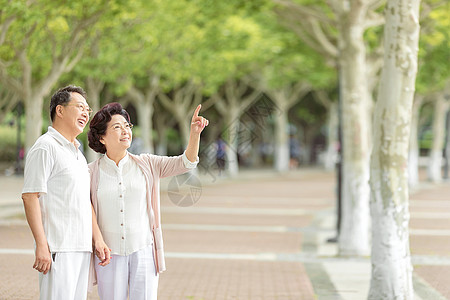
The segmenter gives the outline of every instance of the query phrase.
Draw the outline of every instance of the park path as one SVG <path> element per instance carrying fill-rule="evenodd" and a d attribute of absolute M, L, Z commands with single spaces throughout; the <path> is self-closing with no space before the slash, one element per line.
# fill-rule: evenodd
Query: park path
<path fill-rule="evenodd" d="M 197 202 L 191 207 L 181 207 L 174 205 L 173 183 L 167 178 L 162 184 L 162 219 L 165 243 L 167 271 L 160 278 L 159 299 L 190 300 L 248 299 L 339 299 L 352 300 L 366 299 L 370 276 L 370 258 L 349 259 L 337 257 L 336 245 L 326 243 L 327 239 L 335 236 L 335 181 L 334 174 L 315 169 L 303 169 L 283 175 L 267 171 L 244 171 L 238 179 L 219 179 L 211 177 L 200 177 L 201 187 L 194 182 L 194 186 L 184 185 L 175 193 L 179 195 L 192 194 Z M 415 269 L 414 280 L 416 299 L 450 299 L 450 220 L 450 183 L 438 185 L 424 185 L 411 196 L 411 249 Z M 33 243 L 31 234 L 24 220 L 20 192 L 23 179 L 19 177 L 0 177 L 0 295 L 0 299 L 38 299 L 37 273 L 31 267 L 33 260 Z M 95 292 L 88 299 L 99 299 Z"/>

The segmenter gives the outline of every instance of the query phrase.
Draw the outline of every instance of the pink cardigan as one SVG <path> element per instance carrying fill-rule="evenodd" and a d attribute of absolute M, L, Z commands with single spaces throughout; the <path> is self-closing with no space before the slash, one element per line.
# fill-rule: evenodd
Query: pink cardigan
<path fill-rule="evenodd" d="M 178 175 L 186 172 L 190 170 L 184 164 L 182 155 L 170 157 L 166 156 L 160 156 L 149 154 L 134 155 L 129 152 L 130 158 L 137 163 L 145 177 L 146 185 L 146 197 L 151 229 L 153 234 L 154 244 L 154 259 L 157 273 L 161 273 L 166 270 L 165 265 L 163 243 L 160 216 L 160 178 Z M 98 203 L 97 198 L 97 193 L 99 178 L 99 164 L 100 158 L 88 165 L 90 172 L 91 183 L 90 188 L 91 200 L 95 213 L 97 214 Z M 91 259 L 90 274 L 90 288 L 96 283 L 96 277 L 94 265 L 94 252 Z"/>

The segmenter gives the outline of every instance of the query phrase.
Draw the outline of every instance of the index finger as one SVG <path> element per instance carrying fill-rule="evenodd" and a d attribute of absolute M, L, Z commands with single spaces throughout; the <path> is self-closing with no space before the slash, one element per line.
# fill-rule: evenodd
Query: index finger
<path fill-rule="evenodd" d="M 199 112 L 201 108 L 201 104 L 199 104 L 196 109 L 194 113 L 194 117 L 193 115 L 194 119 L 196 117 L 198 117 Z"/>

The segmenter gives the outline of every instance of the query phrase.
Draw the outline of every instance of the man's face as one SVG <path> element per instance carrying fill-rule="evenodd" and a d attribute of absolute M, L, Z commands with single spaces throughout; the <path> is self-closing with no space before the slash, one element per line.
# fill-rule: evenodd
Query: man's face
<path fill-rule="evenodd" d="M 82 133 L 89 120 L 89 107 L 84 97 L 78 93 L 72 91 L 71 98 L 70 102 L 63 106 L 64 112 L 63 122 L 69 127 L 73 130 L 74 134 L 78 135 Z"/>

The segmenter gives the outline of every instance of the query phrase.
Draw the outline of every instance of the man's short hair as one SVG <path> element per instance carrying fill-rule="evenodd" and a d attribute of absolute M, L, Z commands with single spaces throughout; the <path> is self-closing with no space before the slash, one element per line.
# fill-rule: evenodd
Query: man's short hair
<path fill-rule="evenodd" d="M 87 97 L 86 92 L 80 87 L 73 85 L 68 85 L 68 86 L 61 88 L 54 93 L 51 98 L 50 107 L 50 115 L 52 123 L 56 114 L 56 107 L 59 105 L 63 105 L 70 102 L 71 98 L 71 93 L 74 92 L 78 93 L 84 97 L 86 99 Z"/>

